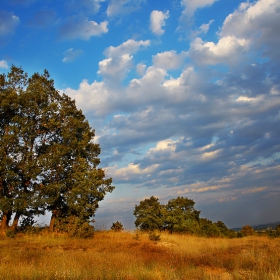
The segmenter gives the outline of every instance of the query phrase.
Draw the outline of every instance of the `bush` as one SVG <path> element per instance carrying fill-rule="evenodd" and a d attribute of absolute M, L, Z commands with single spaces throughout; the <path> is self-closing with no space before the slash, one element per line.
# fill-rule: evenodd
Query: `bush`
<path fill-rule="evenodd" d="M 112 223 L 111 229 L 116 232 L 122 231 L 123 230 L 123 226 L 122 223 L 121 223 L 118 221 L 114 223 Z"/>
<path fill-rule="evenodd" d="M 245 236 L 250 236 L 255 234 L 255 233 L 254 229 L 250 226 L 249 225 L 245 225 L 241 230 L 241 233 Z"/>
<path fill-rule="evenodd" d="M 55 223 L 55 230 L 67 233 L 70 237 L 86 238 L 90 238 L 93 237 L 94 233 L 94 227 L 87 222 L 84 221 L 75 216 L 69 216 L 69 217 L 58 219 Z"/>

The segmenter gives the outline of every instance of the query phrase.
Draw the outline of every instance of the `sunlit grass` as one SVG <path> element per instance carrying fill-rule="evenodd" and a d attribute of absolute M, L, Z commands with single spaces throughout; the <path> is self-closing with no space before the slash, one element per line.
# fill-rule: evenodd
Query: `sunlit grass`
<path fill-rule="evenodd" d="M 173 234 L 161 234 L 161 240 L 157 242 L 150 241 L 148 234 L 129 232 L 120 232 L 102 231 L 96 233 L 93 239 L 75 239 L 47 234 L 43 236 L 29 235 L 24 235 L 13 238 L 1 237 L 0 242 L 0 279 L 132 279 L 247 279 L 280 279 L 280 238 L 270 239 L 266 237 L 249 237 L 237 239 L 215 238 L 204 238 Z"/>

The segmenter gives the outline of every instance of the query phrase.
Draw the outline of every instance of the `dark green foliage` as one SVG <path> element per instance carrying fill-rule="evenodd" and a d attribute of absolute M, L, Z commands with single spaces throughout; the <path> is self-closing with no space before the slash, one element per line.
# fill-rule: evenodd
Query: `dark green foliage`
<path fill-rule="evenodd" d="M 207 219 L 199 217 L 201 211 L 197 211 L 194 207 L 195 203 L 193 200 L 183 197 L 178 197 L 175 199 L 170 199 L 166 205 L 160 205 L 158 198 L 153 197 L 140 202 L 140 204 L 135 206 L 134 214 L 136 217 L 135 225 L 141 230 L 154 232 L 156 230 L 168 230 L 170 234 L 174 232 L 179 233 L 195 234 L 207 237 L 229 237 L 231 238 L 236 237 L 236 232 L 228 229 L 226 225 L 223 222 L 219 221 L 215 223 Z"/>
<path fill-rule="evenodd" d="M 54 226 L 54 230 L 57 232 L 63 232 L 68 233 L 68 236 L 72 237 L 85 238 L 89 238 L 93 237 L 94 233 L 94 226 L 93 226 L 87 221 L 76 216 L 70 216 L 66 217 L 58 217 L 55 222 Z"/>
<path fill-rule="evenodd" d="M 180 197 L 168 201 L 167 205 L 161 205 L 158 199 L 153 196 L 150 198 L 140 202 L 140 204 L 135 206 L 134 214 L 136 218 L 135 225 L 141 230 L 147 231 L 162 230 L 167 230 L 171 233 L 173 232 L 190 233 L 194 233 L 198 231 L 199 225 L 199 217 L 200 211 L 194 210 L 194 201 L 188 198 Z"/>
<path fill-rule="evenodd" d="M 114 231 L 118 232 L 123 230 L 123 226 L 121 222 L 117 221 L 118 222 L 112 223 L 111 229 Z"/>
<path fill-rule="evenodd" d="M 209 220 L 204 218 L 201 218 L 199 221 L 199 235 L 207 237 L 217 237 L 221 236 L 221 233 L 218 226 L 216 224 Z"/>
<path fill-rule="evenodd" d="M 163 217 L 164 212 L 163 208 L 160 204 L 158 199 L 153 196 L 150 198 L 140 202 L 140 204 L 135 206 L 134 214 L 136 218 L 135 225 L 141 229 L 142 230 L 159 230 L 163 229 Z"/>
<path fill-rule="evenodd" d="M 169 200 L 166 206 L 165 204 L 164 226 L 170 233 L 175 232 L 195 233 L 200 225 L 198 224 L 200 211 L 195 210 L 194 207 L 195 202 L 190 199 L 182 197 L 177 197 L 179 198 Z"/>
<path fill-rule="evenodd" d="M 43 213 L 47 210 L 53 212 L 50 227 L 53 231 L 56 224 L 60 224 L 62 219 L 72 221 L 67 224 L 73 224 L 73 228 L 89 224 L 91 217 L 95 214 L 99 201 L 103 200 L 106 193 L 114 189 L 111 178 L 106 178 L 104 170 L 98 168 L 100 149 L 99 145 L 93 143 L 94 131 L 89 125 L 81 111 L 76 108 L 75 102 L 65 95 L 58 92 L 54 87 L 54 83 L 46 70 L 42 75 L 35 73 L 30 77 L 20 68 L 12 66 L 10 73 L 6 75 L 0 75 L 0 211 L 2 216 L 1 227 L 8 228 L 12 214 L 16 214 L 12 228 L 16 228 L 19 218 L 23 216 L 32 217 Z"/>

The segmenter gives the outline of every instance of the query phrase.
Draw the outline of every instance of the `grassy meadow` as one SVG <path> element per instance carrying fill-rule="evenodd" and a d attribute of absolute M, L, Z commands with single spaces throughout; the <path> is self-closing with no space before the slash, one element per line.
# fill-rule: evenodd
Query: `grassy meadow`
<path fill-rule="evenodd" d="M 208 238 L 162 233 L 159 241 L 151 241 L 148 234 L 137 232 L 122 232 L 100 231 L 95 233 L 94 239 L 72 239 L 62 235 L 51 234 L 46 232 L 39 235 L 18 235 L 13 238 L 9 238 L 4 235 L 0 236 L 0 279 L 107 279 L 124 279 L 128 280 L 139 279 L 160 279 L 164 280 L 173 279 L 258 279 L 280 279 L 280 238 L 272 238 L 254 236 L 230 239 L 226 238 Z"/>

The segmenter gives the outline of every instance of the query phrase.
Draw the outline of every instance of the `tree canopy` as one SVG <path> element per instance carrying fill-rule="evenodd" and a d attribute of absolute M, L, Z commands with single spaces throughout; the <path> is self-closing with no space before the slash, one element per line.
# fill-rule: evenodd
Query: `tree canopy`
<path fill-rule="evenodd" d="M 30 217 L 48 211 L 52 212 L 50 226 L 51 230 L 58 228 L 69 229 L 87 227 L 98 206 L 99 201 L 103 200 L 106 194 L 114 189 L 111 178 L 107 178 L 104 169 L 98 168 L 99 162 L 100 146 L 92 141 L 95 134 L 82 112 L 76 108 L 75 102 L 64 94 L 60 94 L 54 87 L 54 82 L 46 70 L 41 74 L 35 73 L 30 77 L 20 68 L 12 66 L 9 74 L 0 74 L 0 200 L 1 228 L 7 228 L 14 214 L 13 225 L 15 229 L 21 216 Z"/>
<path fill-rule="evenodd" d="M 157 198 L 153 196 L 140 202 L 140 204 L 135 206 L 134 214 L 136 218 L 135 225 L 141 229 L 142 230 L 154 230 L 158 229 L 159 230 L 163 229 L 163 213 L 164 211 L 162 207 L 159 202 L 158 198 Z"/>
<path fill-rule="evenodd" d="M 218 236 L 232 236 L 233 234 L 231 230 L 229 230 L 223 222 L 219 221 L 215 223 L 205 218 L 200 218 L 200 212 L 194 208 L 195 203 L 193 200 L 186 197 L 179 197 L 169 200 L 166 205 L 160 204 L 159 199 L 153 196 L 140 202 L 139 205 L 135 205 L 134 214 L 136 218 L 135 223 L 136 227 L 143 231 L 167 230 L 171 233 L 175 232 L 180 233 L 197 234 L 203 236 L 207 236 L 211 237 Z"/>

